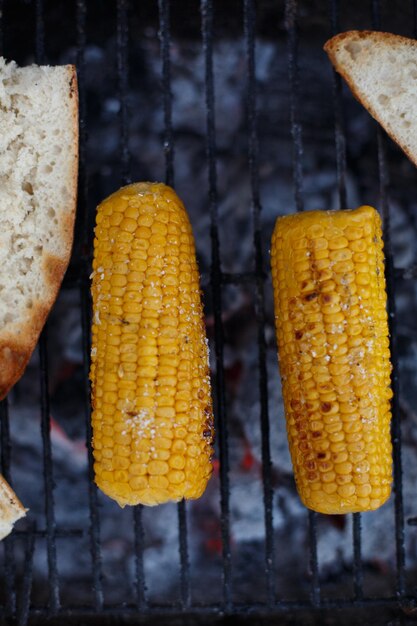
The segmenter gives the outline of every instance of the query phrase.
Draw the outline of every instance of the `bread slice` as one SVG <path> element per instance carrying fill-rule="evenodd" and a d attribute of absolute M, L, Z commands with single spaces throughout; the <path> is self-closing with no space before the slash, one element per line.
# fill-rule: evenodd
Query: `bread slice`
<path fill-rule="evenodd" d="M 0 56 L 0 399 L 4 398 L 10 388 L 21 376 L 38 340 L 39 335 L 56 296 L 69 261 L 72 244 L 76 202 L 78 159 L 78 95 L 75 69 L 72 65 L 52 67 L 35 65 L 20 68 L 13 62 L 8 63 Z"/>
<path fill-rule="evenodd" d="M 0 474 L 0 541 L 6 537 L 12 530 L 14 523 L 26 516 L 26 510 L 21 503 L 11 488 L 2 476 Z"/>
<path fill-rule="evenodd" d="M 417 166 L 417 41 L 389 33 L 372 31 L 349 31 L 338 35 L 326 42 L 324 48 L 336 70 L 343 76 L 355 96 Z"/>

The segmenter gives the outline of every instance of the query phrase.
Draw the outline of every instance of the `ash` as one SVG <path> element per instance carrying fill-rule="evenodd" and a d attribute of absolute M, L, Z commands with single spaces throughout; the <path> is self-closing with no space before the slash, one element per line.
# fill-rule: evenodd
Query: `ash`
<path fill-rule="evenodd" d="M 308 517 L 296 494 L 286 437 L 273 324 L 272 287 L 269 276 L 269 243 L 276 216 L 295 211 L 289 88 L 285 34 L 281 23 L 274 39 L 263 36 L 257 41 L 256 60 L 262 243 L 267 279 L 264 284 L 266 317 L 265 334 L 271 465 L 274 585 L 278 598 L 307 600 L 311 592 Z M 222 321 L 225 340 L 226 417 L 229 436 L 230 528 L 232 595 L 235 602 L 265 602 L 267 598 L 265 566 L 265 526 L 258 340 L 255 287 L 246 285 L 223 287 Z M 48 320 L 49 388 L 56 528 L 82 531 L 76 535 L 55 540 L 61 605 L 92 605 L 94 600 L 86 439 L 86 391 L 80 291 L 66 284 Z M 219 231 L 222 267 L 225 272 L 245 272 L 254 270 L 253 224 L 248 154 L 247 93 L 248 84 L 244 39 L 239 35 L 218 37 L 214 47 Z M 211 255 L 204 89 L 204 57 L 200 39 L 174 35 L 171 52 L 176 191 L 186 204 L 193 225 L 204 291 L 212 376 L 216 378 L 212 290 L 209 285 Z M 307 26 L 313 10 L 305 8 L 302 18 L 303 36 L 299 48 L 300 76 L 297 115 L 303 138 L 301 199 L 305 209 L 339 209 L 335 143 L 332 70 L 320 47 L 329 34 L 327 21 L 318 18 L 316 33 Z M 115 35 L 100 27 L 85 50 L 87 98 L 87 158 L 89 225 L 91 230 L 96 204 L 121 184 L 119 99 L 115 64 L 116 46 Z M 161 66 L 156 25 L 148 24 L 135 36 L 133 19 L 129 58 L 128 128 L 131 180 L 162 180 L 164 176 L 164 121 L 160 85 Z M 30 512 L 17 529 L 46 528 L 43 450 L 40 429 L 41 409 L 39 354 L 36 350 L 24 376 L 9 396 L 13 487 Z M 213 476 L 202 499 L 186 504 L 191 602 L 222 602 L 223 568 L 219 457 L 217 450 Z M 417 516 L 414 493 L 417 476 L 417 398 L 416 389 L 417 333 L 415 325 L 416 284 L 400 277 L 396 282 L 396 322 L 401 384 L 400 417 L 402 421 L 405 518 Z M 103 593 L 105 604 L 135 603 L 136 567 L 133 515 L 98 492 Z M 181 586 L 177 505 L 171 504 L 143 510 L 146 599 L 153 603 L 179 602 Z M 343 93 L 347 160 L 345 181 L 349 208 L 366 203 L 382 206 L 378 173 L 376 125 L 345 89 Z M 388 192 L 395 267 L 408 269 L 415 264 L 417 204 L 415 169 L 391 142 L 383 138 L 389 170 Z M 365 595 L 394 595 L 396 559 L 394 495 L 380 511 L 362 515 L 361 548 Z M 352 516 L 318 516 L 318 563 L 323 597 L 353 595 Z M 47 606 L 49 573 L 45 538 L 37 538 L 33 558 L 32 605 Z M 406 572 L 410 582 L 417 569 L 417 538 L 415 526 L 405 525 Z M 10 540 L 16 559 L 16 589 L 20 589 L 24 569 L 25 536 L 16 533 Z M 72 62 L 76 52 L 69 44 L 64 53 L 56 42 L 51 62 Z M 4 602 L 4 553 L 0 548 L 0 602 Z M 71 266 L 77 270 L 80 240 Z M 77 238 L 85 235 L 79 227 Z"/>

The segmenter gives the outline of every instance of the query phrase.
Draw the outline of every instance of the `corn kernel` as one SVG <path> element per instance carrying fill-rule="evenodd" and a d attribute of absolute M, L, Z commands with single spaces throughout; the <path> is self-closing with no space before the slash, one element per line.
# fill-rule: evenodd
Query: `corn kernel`
<path fill-rule="evenodd" d="M 142 476 L 137 476 L 135 475 L 130 478 L 129 483 L 130 488 L 134 491 L 139 491 L 146 490 L 148 486 L 148 481 L 146 477 Z"/>
<path fill-rule="evenodd" d="M 163 491 L 168 489 L 169 485 L 169 482 L 166 476 L 162 475 L 150 475 L 149 478 L 149 483 L 150 487 L 154 489 L 158 492 L 159 490 Z"/>
<path fill-rule="evenodd" d="M 337 490 L 339 494 L 342 498 L 348 498 L 352 497 L 355 493 L 355 485 L 351 483 L 346 484 L 338 486 Z"/>
<path fill-rule="evenodd" d="M 183 471 L 175 470 L 170 470 L 168 474 L 168 479 L 170 483 L 175 484 L 179 484 L 183 483 L 185 478 L 185 474 Z"/>

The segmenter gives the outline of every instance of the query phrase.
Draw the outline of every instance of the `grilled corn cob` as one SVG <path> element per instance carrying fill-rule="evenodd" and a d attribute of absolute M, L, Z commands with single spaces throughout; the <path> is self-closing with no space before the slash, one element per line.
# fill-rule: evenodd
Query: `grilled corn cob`
<path fill-rule="evenodd" d="M 333 212 L 315 211 L 278 218 L 272 240 L 272 271 L 279 360 L 290 449 L 298 491 L 304 504 L 315 511 L 332 514 L 373 510 L 383 504 L 390 495 L 392 475 L 392 453 L 390 435 L 390 397 L 390 362 L 381 222 L 376 210 L 367 205 L 357 209 Z"/>
<path fill-rule="evenodd" d="M 208 351 L 199 286 L 199 278 L 191 226 L 183 205 L 172 189 L 160 183 L 138 183 L 122 188 L 98 206 L 95 233 L 92 290 L 93 310 L 91 366 L 93 447 L 95 480 L 100 489 L 122 506 L 139 504 L 154 505 L 168 501 L 201 497 L 211 474 L 213 422 L 208 361 Z"/>

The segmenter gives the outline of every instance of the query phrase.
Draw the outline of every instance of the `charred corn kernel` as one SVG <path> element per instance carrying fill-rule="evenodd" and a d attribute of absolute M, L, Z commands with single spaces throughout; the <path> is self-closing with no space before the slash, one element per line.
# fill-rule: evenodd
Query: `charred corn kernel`
<path fill-rule="evenodd" d="M 366 511 L 380 507 L 390 495 L 392 475 L 392 454 L 389 426 L 391 418 L 390 405 L 390 362 L 381 222 L 376 209 L 365 206 L 351 211 L 325 212 L 307 212 L 278 219 L 272 239 L 272 269 L 277 337 L 288 437 L 298 491 L 305 505 L 319 512 L 331 514 Z"/>
<path fill-rule="evenodd" d="M 208 362 L 208 349 L 205 334 L 198 273 L 191 227 L 184 207 L 174 192 L 163 184 L 140 183 L 124 187 L 108 198 L 98 207 L 95 233 L 92 288 L 93 312 L 91 366 L 93 443 L 95 478 L 98 487 L 122 506 L 139 504 L 154 505 L 168 501 L 201 496 L 211 475 L 213 421 Z"/>

